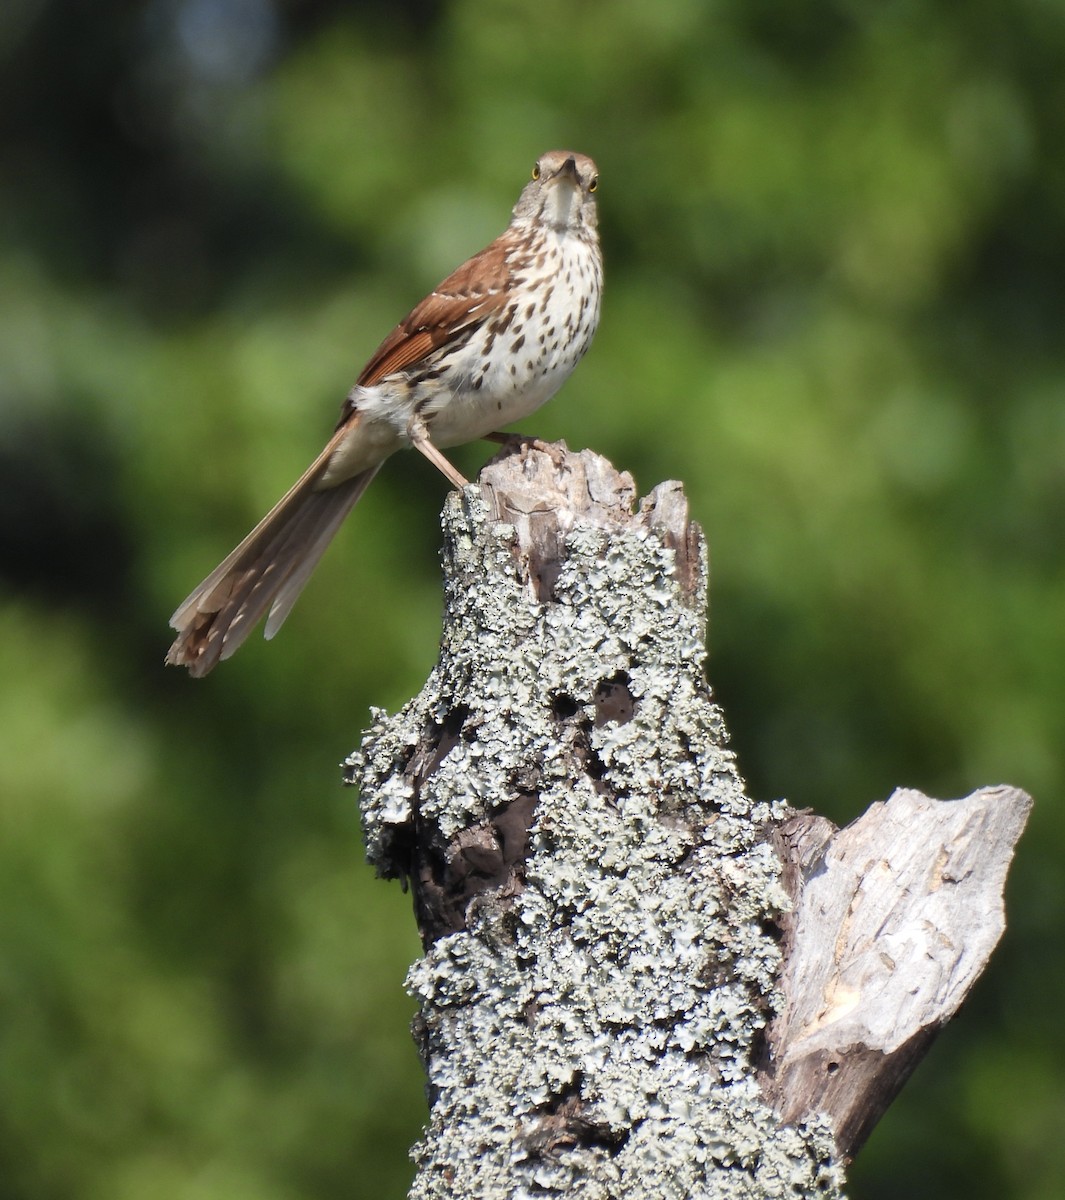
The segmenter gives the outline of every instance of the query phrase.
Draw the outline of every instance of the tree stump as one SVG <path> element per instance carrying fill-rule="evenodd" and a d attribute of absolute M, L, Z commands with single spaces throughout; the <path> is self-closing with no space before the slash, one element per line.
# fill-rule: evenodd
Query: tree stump
<path fill-rule="evenodd" d="M 368 856 L 380 875 L 409 881 L 425 952 L 407 979 L 421 1006 L 414 1030 L 428 1078 L 430 1123 L 416 1151 L 415 1199 L 570 1196 L 658 1200 L 663 1198 L 841 1196 L 845 1165 L 981 971 L 1003 928 L 1002 891 L 1006 869 L 1031 804 L 1023 793 L 1003 787 L 945 803 L 902 790 L 842 831 L 826 820 L 747 797 L 705 675 L 706 553 L 679 483 L 663 483 L 637 505 L 632 480 L 595 454 L 533 444 L 499 455 L 475 484 L 449 496 L 444 513 L 445 614 L 440 658 L 421 694 L 392 717 L 379 712 L 345 776 L 360 785 Z"/>

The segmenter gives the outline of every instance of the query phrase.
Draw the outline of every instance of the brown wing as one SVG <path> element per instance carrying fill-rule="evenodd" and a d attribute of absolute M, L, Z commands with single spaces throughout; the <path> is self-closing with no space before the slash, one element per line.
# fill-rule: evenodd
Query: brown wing
<path fill-rule="evenodd" d="M 513 243 L 506 234 L 468 260 L 441 283 L 388 335 L 372 356 L 357 379 L 357 385 L 371 386 L 386 376 L 418 362 L 471 327 L 478 325 L 503 308 L 508 298 L 507 282 L 510 272 L 506 256 Z"/>

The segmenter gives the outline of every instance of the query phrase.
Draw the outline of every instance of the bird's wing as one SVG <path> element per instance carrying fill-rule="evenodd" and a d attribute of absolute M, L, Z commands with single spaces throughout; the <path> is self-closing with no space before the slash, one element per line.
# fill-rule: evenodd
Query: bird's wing
<path fill-rule="evenodd" d="M 505 309 L 509 296 L 508 280 L 511 269 L 507 259 L 508 244 L 502 237 L 465 262 L 414 308 L 384 340 L 369 360 L 356 381 L 357 386 L 371 386 L 387 376 L 424 359 L 435 350 Z"/>

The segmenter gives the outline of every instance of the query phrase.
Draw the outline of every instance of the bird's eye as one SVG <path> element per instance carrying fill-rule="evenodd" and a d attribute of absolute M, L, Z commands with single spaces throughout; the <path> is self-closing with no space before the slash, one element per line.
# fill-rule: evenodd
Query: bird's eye
<path fill-rule="evenodd" d="M 593 176 L 588 189 L 590 193 L 594 193 L 597 189 L 598 185 L 598 176 Z"/>
<path fill-rule="evenodd" d="M 532 169 L 531 176 L 534 181 L 539 179 L 541 174 L 541 168 L 538 162 Z"/>

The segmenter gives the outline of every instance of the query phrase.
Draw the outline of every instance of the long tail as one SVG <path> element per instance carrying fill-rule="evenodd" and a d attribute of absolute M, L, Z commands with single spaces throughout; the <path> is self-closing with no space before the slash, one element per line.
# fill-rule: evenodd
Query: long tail
<path fill-rule="evenodd" d="M 179 634 L 165 657 L 168 664 L 187 667 L 193 677 L 203 677 L 222 659 L 228 659 L 239 647 L 265 612 L 270 609 L 264 636 L 269 639 L 278 631 L 336 531 L 378 471 L 377 465 L 329 489 L 316 490 L 316 485 L 327 465 L 333 447 L 331 442 L 303 476 L 234 550 L 180 605 L 169 622 Z"/>

